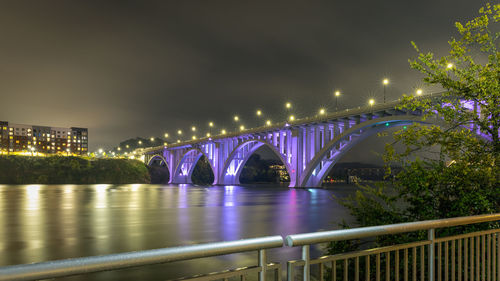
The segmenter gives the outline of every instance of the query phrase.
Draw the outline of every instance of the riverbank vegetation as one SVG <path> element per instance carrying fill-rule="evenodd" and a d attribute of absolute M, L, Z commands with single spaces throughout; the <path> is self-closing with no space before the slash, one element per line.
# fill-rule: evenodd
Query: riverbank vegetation
<path fill-rule="evenodd" d="M 58 156 L 44 157 L 8 156 L 0 156 L 0 184 L 114 184 L 137 183 L 150 183 L 150 177 L 147 167 L 141 162 L 136 160 L 120 159 L 102 159 Z"/>

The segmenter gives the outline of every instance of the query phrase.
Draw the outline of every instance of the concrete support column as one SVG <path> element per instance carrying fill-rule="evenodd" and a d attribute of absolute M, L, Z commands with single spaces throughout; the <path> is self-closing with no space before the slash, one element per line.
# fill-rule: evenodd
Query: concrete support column
<path fill-rule="evenodd" d="M 321 127 L 320 125 L 316 125 L 314 128 L 314 152 L 312 155 L 311 160 L 321 148 L 321 140 L 322 142 L 321 135 Z"/>

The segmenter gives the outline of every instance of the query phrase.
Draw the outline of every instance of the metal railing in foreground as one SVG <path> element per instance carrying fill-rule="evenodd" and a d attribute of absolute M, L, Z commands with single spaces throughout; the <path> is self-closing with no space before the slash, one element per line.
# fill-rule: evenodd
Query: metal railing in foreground
<path fill-rule="evenodd" d="M 327 273 L 332 281 L 338 280 L 411 280 L 450 280 L 471 281 L 475 280 L 500 281 L 500 228 L 436 238 L 435 229 L 487 222 L 500 222 L 500 213 L 493 214 L 407 223 L 312 233 L 291 235 L 286 237 L 286 246 L 302 246 L 302 260 L 287 261 L 287 277 L 289 281 L 295 280 L 297 266 L 302 269 L 301 279 L 307 281 L 311 280 L 311 268 L 318 270 L 316 280 L 324 281 Z M 0 267 L 0 281 L 33 280 L 62 277 L 143 266 L 253 251 L 258 251 L 258 260 L 257 265 L 207 274 L 188 277 L 181 279 L 190 281 L 223 280 L 238 277 L 243 281 L 251 274 L 258 275 L 260 281 L 265 281 L 268 273 L 274 273 L 273 280 L 281 280 L 281 264 L 267 262 L 266 249 L 283 247 L 283 238 L 279 236 L 266 237 L 161 249 L 52 261 L 30 264 Z M 420 241 L 327 256 L 311 259 L 310 254 L 310 247 L 314 244 L 404 233 L 416 231 L 428 231 L 428 239 Z"/>
<path fill-rule="evenodd" d="M 70 276 L 142 266 L 208 257 L 253 251 L 258 251 L 258 265 L 190 277 L 183 278 L 182 280 L 208 280 L 227 279 L 233 277 L 240 277 L 243 281 L 248 274 L 258 274 L 260 280 L 264 281 L 268 272 L 274 271 L 274 280 L 279 281 L 281 277 L 281 265 L 276 263 L 267 264 L 266 249 L 283 247 L 283 238 L 278 236 L 265 237 L 233 241 L 202 244 L 189 246 L 149 250 L 116 254 L 69 259 L 3 267 L 0 268 L 0 281 L 35 280 Z"/>
<path fill-rule="evenodd" d="M 317 280 L 325 280 L 326 273 L 330 276 L 329 280 L 388 280 L 437 280 L 477 280 L 500 281 L 500 229 L 494 229 L 438 238 L 435 237 L 435 229 L 442 228 L 488 222 L 500 221 L 500 214 L 491 214 L 407 223 L 342 230 L 290 235 L 286 237 L 286 246 L 302 246 L 302 259 L 287 262 L 287 276 L 289 281 L 295 280 L 297 266 L 302 270 L 301 280 L 307 281 L 311 280 L 311 268 L 315 269 L 317 273 Z M 310 258 L 310 246 L 319 243 L 357 239 L 419 231 L 428 231 L 428 239 L 409 243 L 325 256 L 314 259 Z"/>

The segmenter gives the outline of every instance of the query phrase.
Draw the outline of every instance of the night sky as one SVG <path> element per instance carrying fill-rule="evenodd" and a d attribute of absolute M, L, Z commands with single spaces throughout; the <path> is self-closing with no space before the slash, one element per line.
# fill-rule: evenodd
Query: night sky
<path fill-rule="evenodd" d="M 66 127 L 89 127 L 90 149 L 109 148 L 128 138 L 161 136 L 167 131 L 176 140 L 175 132 L 180 128 L 186 133 L 193 124 L 198 127 L 198 136 L 207 132 L 208 122 L 213 121 L 217 129 L 234 130 L 233 115 L 238 114 L 247 128 L 262 123 L 267 119 L 276 121 L 285 119 L 284 102 L 293 102 L 293 113 L 299 118 L 316 114 L 321 106 L 334 110 L 333 90 L 338 89 L 344 93 L 339 100 L 340 108 L 364 106 L 370 97 L 382 101 L 382 78 L 387 77 L 391 80 L 387 93 L 389 101 L 422 87 L 426 92 L 433 91 L 420 83 L 421 75 L 408 67 L 408 59 L 416 55 L 409 41 L 415 41 L 422 50 L 431 50 L 441 56 L 448 50 L 447 40 L 457 35 L 454 26 L 455 21 L 465 21 L 477 15 L 477 11 L 486 0 L 450 0 L 320 1 L 30 1 L 0 1 L 0 120 L 19 123 Z M 256 120 L 255 109 L 262 109 L 264 120 Z"/>

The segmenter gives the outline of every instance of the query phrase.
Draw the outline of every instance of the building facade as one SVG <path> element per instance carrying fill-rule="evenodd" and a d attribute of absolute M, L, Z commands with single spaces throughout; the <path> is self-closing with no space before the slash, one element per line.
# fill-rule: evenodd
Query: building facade
<path fill-rule="evenodd" d="M 87 155 L 88 151 L 88 129 L 74 127 L 68 128 L 18 124 L 10 123 L 6 121 L 0 121 L 0 154 L 6 154 L 29 155 L 37 156 L 54 155 Z"/>

